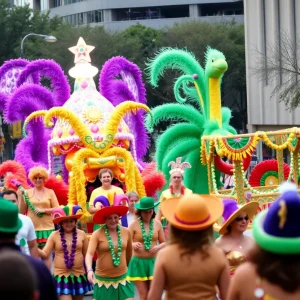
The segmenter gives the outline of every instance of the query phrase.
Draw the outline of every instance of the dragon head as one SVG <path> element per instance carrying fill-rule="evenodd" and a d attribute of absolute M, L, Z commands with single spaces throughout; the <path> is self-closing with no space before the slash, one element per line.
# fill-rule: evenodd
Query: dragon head
<path fill-rule="evenodd" d="M 228 68 L 228 65 L 225 58 L 224 54 L 218 50 L 207 47 L 207 50 L 205 56 L 206 62 L 205 69 L 205 73 L 209 76 L 207 77 L 215 78 L 219 78 L 225 73 Z"/>

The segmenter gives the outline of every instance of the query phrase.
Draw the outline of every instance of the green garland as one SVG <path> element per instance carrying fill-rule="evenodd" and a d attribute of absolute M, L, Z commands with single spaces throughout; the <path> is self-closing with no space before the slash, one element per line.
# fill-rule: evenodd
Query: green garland
<path fill-rule="evenodd" d="M 152 246 L 153 231 L 154 225 L 154 221 L 152 218 L 150 222 L 150 227 L 149 232 L 147 237 L 145 229 L 144 226 L 144 224 L 141 218 L 138 219 L 139 221 L 142 233 L 143 240 L 144 246 L 147 252 L 148 251 L 149 251 Z"/>
<path fill-rule="evenodd" d="M 116 257 L 113 243 L 110 235 L 106 223 L 103 227 L 104 231 L 108 241 L 109 246 L 112 259 L 113 263 L 114 266 L 117 267 L 120 265 L 120 259 L 122 251 L 122 242 L 120 225 L 117 226 L 118 242 L 118 248 L 117 257 Z"/>
<path fill-rule="evenodd" d="M 45 213 L 42 212 L 36 213 L 36 211 L 35 207 L 30 200 L 30 199 L 25 189 L 21 186 L 19 186 L 18 189 L 21 190 L 22 194 L 27 205 L 37 216 L 41 218 Z"/>

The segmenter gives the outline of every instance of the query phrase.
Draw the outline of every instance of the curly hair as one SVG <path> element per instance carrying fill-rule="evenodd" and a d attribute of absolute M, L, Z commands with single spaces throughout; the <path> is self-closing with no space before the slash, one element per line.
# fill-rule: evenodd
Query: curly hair
<path fill-rule="evenodd" d="M 300 255 L 285 255 L 272 253 L 265 250 L 258 246 L 252 250 L 252 251 L 249 255 L 249 261 L 253 263 L 256 267 L 256 271 L 259 276 L 263 279 L 265 279 L 271 283 L 277 285 L 283 290 L 289 293 L 293 293 L 300 288 Z"/>
<path fill-rule="evenodd" d="M 180 254 L 182 259 L 185 255 L 189 256 L 197 252 L 201 253 L 203 259 L 207 258 L 209 255 L 206 249 L 212 244 L 214 239 L 213 234 L 213 227 L 211 226 L 203 230 L 194 231 L 190 231 L 182 230 L 173 226 L 170 223 L 169 227 L 170 233 L 170 244 L 176 244 L 184 251 Z"/>
<path fill-rule="evenodd" d="M 44 167 L 38 166 L 39 167 L 34 167 L 30 169 L 28 176 L 29 180 L 33 183 L 34 183 L 33 180 L 37 175 L 39 175 L 44 178 L 45 182 L 48 178 L 48 173 L 46 169 Z"/>

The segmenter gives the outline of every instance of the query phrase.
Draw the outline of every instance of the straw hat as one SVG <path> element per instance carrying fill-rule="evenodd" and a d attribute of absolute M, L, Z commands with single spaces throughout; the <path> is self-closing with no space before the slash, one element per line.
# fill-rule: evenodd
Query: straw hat
<path fill-rule="evenodd" d="M 253 236 L 259 246 L 264 249 L 270 252 L 280 254 L 300 254 L 300 198 L 298 194 L 297 187 L 294 185 L 289 183 L 281 185 L 284 190 L 282 194 L 271 206 L 268 210 L 264 210 L 255 217 L 253 224 Z"/>
<path fill-rule="evenodd" d="M 93 223 L 98 224 L 104 224 L 105 222 L 105 217 L 115 214 L 119 215 L 121 217 L 127 214 L 128 210 L 128 207 L 126 206 L 119 205 L 117 206 L 110 206 L 104 207 L 97 211 L 94 215 L 93 219 Z"/>
<path fill-rule="evenodd" d="M 165 200 L 161 203 L 161 209 L 162 213 L 169 222 L 172 225 L 177 228 L 188 231 L 195 231 L 207 228 L 212 225 L 221 217 L 223 210 L 223 206 L 221 202 L 218 198 L 208 195 L 203 195 L 191 194 L 181 197 L 183 198 L 172 198 Z"/>
<path fill-rule="evenodd" d="M 78 205 L 66 205 L 68 206 L 60 207 L 59 207 L 53 210 L 52 215 L 53 222 L 54 224 L 58 224 L 65 220 L 72 219 L 80 219 L 83 214 L 83 212 L 82 208 Z"/>
<path fill-rule="evenodd" d="M 219 230 L 219 235 L 223 235 L 228 232 L 227 228 L 236 218 L 237 216 L 243 212 L 247 213 L 249 219 L 252 219 L 256 213 L 260 203 L 252 201 L 243 205 L 244 206 L 239 206 L 235 200 L 233 199 L 225 199 L 223 200 L 224 210 L 223 215 L 224 221 L 220 229 Z"/>

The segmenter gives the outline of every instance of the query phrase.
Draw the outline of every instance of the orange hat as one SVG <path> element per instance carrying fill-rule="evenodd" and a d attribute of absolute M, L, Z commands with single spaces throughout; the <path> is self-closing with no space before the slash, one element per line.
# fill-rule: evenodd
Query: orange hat
<path fill-rule="evenodd" d="M 162 213 L 166 219 L 170 222 L 170 224 L 177 228 L 188 231 L 195 231 L 207 228 L 212 225 L 222 216 L 223 210 L 223 206 L 221 201 L 217 198 L 213 196 L 208 195 L 204 195 L 190 194 L 192 195 L 187 195 L 181 198 L 172 198 L 165 200 L 161 203 L 161 209 Z"/>

